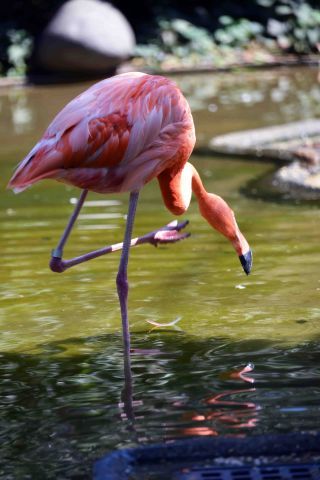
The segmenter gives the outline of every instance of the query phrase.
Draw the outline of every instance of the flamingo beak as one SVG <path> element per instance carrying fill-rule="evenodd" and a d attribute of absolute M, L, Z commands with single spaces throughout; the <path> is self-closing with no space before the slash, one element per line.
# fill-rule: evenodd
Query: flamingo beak
<path fill-rule="evenodd" d="M 251 249 L 246 253 L 244 254 L 239 256 L 240 261 L 244 271 L 248 276 L 250 272 L 251 272 L 253 260 L 252 256 L 252 252 Z"/>

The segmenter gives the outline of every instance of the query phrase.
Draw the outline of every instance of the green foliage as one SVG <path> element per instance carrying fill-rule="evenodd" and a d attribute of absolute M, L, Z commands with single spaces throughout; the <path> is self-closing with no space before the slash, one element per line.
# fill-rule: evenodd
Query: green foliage
<path fill-rule="evenodd" d="M 204 53 L 211 51 L 214 46 L 213 40 L 209 33 L 206 29 L 198 27 L 186 20 L 182 19 L 174 19 L 170 21 L 166 20 L 161 20 L 159 24 L 161 31 L 161 37 L 163 42 L 166 47 L 173 48 L 176 46 L 183 44 L 187 45 L 188 50 L 197 51 Z"/>
<path fill-rule="evenodd" d="M 267 51 L 283 50 L 301 54 L 305 54 L 318 50 L 320 43 L 320 10 L 305 1 L 299 0 L 255 0 L 256 8 L 261 11 L 260 22 L 241 17 L 237 18 L 231 15 L 221 15 L 218 19 L 218 28 L 210 30 L 196 25 L 185 19 L 179 18 L 157 18 L 158 31 L 156 36 L 145 45 L 137 45 L 136 55 L 144 60 L 148 65 L 167 68 L 168 67 L 213 64 L 217 66 L 224 66 L 241 62 L 241 54 L 248 61 L 261 62 L 266 61 Z M 244 54 L 249 51 L 249 55 Z"/>
<path fill-rule="evenodd" d="M 243 47 L 247 45 L 251 40 L 256 40 L 261 38 L 264 29 L 262 25 L 256 22 L 250 21 L 244 18 L 236 19 L 229 16 L 224 15 L 219 18 L 219 22 L 222 26 L 214 32 L 214 39 L 220 44 L 235 47 Z"/>
<path fill-rule="evenodd" d="M 32 39 L 25 30 L 16 30 L 12 29 L 7 32 L 7 35 L 10 43 L 8 47 L 7 52 L 8 61 L 10 66 L 7 72 L 7 76 L 25 75 L 27 67 L 27 63 L 26 62 L 29 57 L 31 53 L 33 43 Z"/>
<path fill-rule="evenodd" d="M 22 29 L 11 28 L 11 25 L 5 24 L 0 25 L 0 74 L 8 76 L 22 76 L 26 74 L 27 66 L 27 62 L 31 53 L 33 43 L 32 38 L 28 32 Z"/>
<path fill-rule="evenodd" d="M 314 50 L 320 42 L 320 9 L 315 9 L 307 3 L 296 0 L 283 0 L 275 7 L 275 11 L 278 15 L 284 27 L 281 36 L 278 38 L 280 45 L 293 50 L 298 53 L 308 53 Z"/>
<path fill-rule="evenodd" d="M 136 56 L 141 57 L 149 66 L 153 66 L 169 68 L 183 65 L 189 67 L 196 65 L 200 66 L 213 65 L 222 67 L 239 61 L 238 57 L 234 47 L 248 47 L 248 42 L 258 37 L 263 30 L 262 26 L 255 22 L 251 22 L 244 19 L 237 21 L 229 17 L 225 16 L 220 18 L 220 22 L 224 27 L 212 34 L 206 28 L 199 27 L 184 19 L 176 18 L 168 20 L 162 18 L 158 20 L 159 32 L 158 36 L 146 45 L 138 45 L 135 52 Z M 258 62 L 262 61 L 266 58 L 261 53 L 257 47 L 257 56 L 252 59 Z"/>
<path fill-rule="evenodd" d="M 181 61 L 189 59 L 190 61 L 194 57 L 214 55 L 216 48 L 214 41 L 207 30 L 196 26 L 186 20 L 177 18 L 169 20 L 159 19 L 158 23 L 159 27 L 159 36 L 147 45 L 138 45 L 136 49 L 136 55 L 143 57 L 151 65 L 162 63 L 164 61 L 169 61 L 175 58 Z"/>

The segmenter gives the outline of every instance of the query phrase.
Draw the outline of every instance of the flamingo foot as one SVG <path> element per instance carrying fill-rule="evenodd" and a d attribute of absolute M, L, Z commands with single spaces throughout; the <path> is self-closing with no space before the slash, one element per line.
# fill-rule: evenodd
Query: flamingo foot
<path fill-rule="evenodd" d="M 181 233 L 181 231 L 189 222 L 189 220 L 179 223 L 176 219 L 165 226 L 154 232 L 150 236 L 149 242 L 156 247 L 160 244 L 174 243 L 181 240 L 188 238 L 191 234 L 187 232 Z"/>

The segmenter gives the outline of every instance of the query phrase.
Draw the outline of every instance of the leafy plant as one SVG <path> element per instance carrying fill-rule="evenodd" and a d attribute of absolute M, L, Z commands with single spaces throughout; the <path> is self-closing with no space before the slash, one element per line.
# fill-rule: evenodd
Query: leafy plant
<path fill-rule="evenodd" d="M 183 45 L 183 46 L 187 46 L 187 50 L 191 51 L 204 53 L 211 52 L 215 45 L 212 37 L 206 29 L 194 25 L 188 21 L 183 19 L 174 19 L 170 21 L 166 20 L 161 20 L 159 24 L 161 31 L 161 37 L 163 42 L 166 47 L 173 48 Z"/>
<path fill-rule="evenodd" d="M 173 63 L 178 60 L 183 63 L 187 63 L 192 64 L 210 57 L 211 59 L 219 54 L 218 50 L 213 38 L 207 30 L 196 26 L 184 19 L 175 18 L 170 20 L 162 19 L 158 19 L 159 33 L 157 38 L 147 45 L 137 45 L 135 54 L 142 57 L 151 65 L 158 64 L 165 62 Z"/>
<path fill-rule="evenodd" d="M 226 45 L 233 47 L 243 47 L 247 45 L 251 40 L 255 40 L 261 37 L 264 30 L 263 26 L 261 24 L 245 19 L 246 18 L 235 19 L 229 16 L 224 15 L 219 18 L 219 23 L 223 26 L 216 30 L 214 34 L 214 38 L 219 44 Z"/>
<path fill-rule="evenodd" d="M 138 45 L 135 54 L 145 61 L 147 65 L 165 68 L 179 67 L 206 66 L 222 67 L 239 62 L 239 50 L 243 53 L 248 50 L 250 40 L 255 39 L 262 33 L 263 28 L 260 24 L 243 19 L 237 21 L 230 17 L 224 16 L 219 19 L 224 28 L 218 30 L 215 34 L 211 34 L 206 28 L 199 27 L 184 19 L 176 18 L 158 20 L 159 32 L 158 37 L 153 40 L 146 45 Z M 261 62 L 266 61 L 266 55 L 257 44 L 253 52 L 252 48 L 249 55 L 251 61 Z M 139 59 L 134 62 L 139 66 Z M 234 47 L 239 47 L 237 52 Z"/>
<path fill-rule="evenodd" d="M 11 65 L 7 72 L 7 76 L 25 75 L 27 67 L 26 61 L 29 57 L 31 53 L 33 43 L 32 39 L 25 30 L 18 30 L 12 29 L 7 32 L 7 36 L 10 43 L 7 50 L 7 55 L 9 64 Z"/>
<path fill-rule="evenodd" d="M 320 40 L 320 9 L 313 8 L 310 4 L 296 0 L 283 0 L 275 2 L 274 11 L 278 18 L 273 18 L 269 20 L 267 30 L 270 35 L 276 37 L 278 44 L 282 48 L 294 51 L 298 53 L 309 53 L 319 48 Z"/>

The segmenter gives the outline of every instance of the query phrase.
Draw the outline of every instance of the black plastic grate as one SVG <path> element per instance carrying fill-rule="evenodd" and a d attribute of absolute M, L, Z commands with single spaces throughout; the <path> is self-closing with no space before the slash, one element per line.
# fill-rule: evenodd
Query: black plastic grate
<path fill-rule="evenodd" d="M 320 432 L 314 433 L 301 433 L 258 435 L 244 438 L 216 437 L 193 438 L 114 451 L 103 457 L 95 462 L 93 476 L 94 480 L 127 480 L 132 479 L 145 480 L 151 478 L 165 480 L 288 480 L 320 480 Z M 277 458 L 278 464 L 271 463 L 245 466 L 235 465 L 235 461 L 249 457 L 253 463 L 272 461 Z M 223 465 L 213 466 L 217 459 L 225 459 Z"/>
<path fill-rule="evenodd" d="M 260 466 L 234 467 L 214 467 L 196 468 L 177 473 L 174 477 L 174 480 L 320 480 L 320 465 L 299 464 L 299 465 Z"/>

